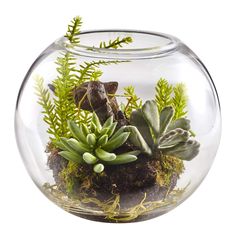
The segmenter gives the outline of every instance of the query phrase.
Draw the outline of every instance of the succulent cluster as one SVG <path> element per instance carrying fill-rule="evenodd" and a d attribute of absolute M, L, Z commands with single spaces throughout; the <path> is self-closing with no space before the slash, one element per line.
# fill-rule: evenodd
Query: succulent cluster
<path fill-rule="evenodd" d="M 86 163 L 93 166 L 93 170 L 97 173 L 101 173 L 104 169 L 104 165 L 112 165 L 123 164 L 135 161 L 137 159 L 137 155 L 141 152 L 137 151 L 128 152 L 117 155 L 113 151 L 124 144 L 128 138 L 131 132 L 124 131 L 124 127 L 122 127 L 115 132 L 117 124 L 117 122 L 113 122 L 113 116 L 109 117 L 106 121 L 102 126 L 96 114 L 97 113 L 93 113 L 91 121 L 89 127 L 82 123 L 78 125 L 73 121 L 68 121 L 68 126 L 72 136 L 71 138 L 61 138 L 60 141 L 56 142 L 57 147 L 63 151 L 58 152 L 61 156 L 68 160 L 79 163 Z"/>
<path fill-rule="evenodd" d="M 198 154 L 200 145 L 196 140 L 191 139 L 190 125 L 190 121 L 185 118 L 180 118 L 176 120 L 173 120 L 174 110 L 172 106 L 167 106 L 159 113 L 157 105 L 155 101 L 151 100 L 145 102 L 141 109 L 134 110 L 130 117 L 130 122 L 132 126 L 127 126 L 125 130 L 130 132 L 129 140 L 136 146 L 139 147 L 141 151 L 149 155 L 155 155 L 155 151 L 161 151 L 163 154 L 177 157 L 183 160 L 191 160 Z"/>

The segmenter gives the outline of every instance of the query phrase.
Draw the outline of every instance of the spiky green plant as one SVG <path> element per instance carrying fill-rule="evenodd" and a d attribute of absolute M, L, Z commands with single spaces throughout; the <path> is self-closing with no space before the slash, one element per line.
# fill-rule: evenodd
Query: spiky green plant
<path fill-rule="evenodd" d="M 115 132 L 117 122 L 113 122 L 113 116 L 107 119 L 103 126 L 101 124 L 96 114 L 94 112 L 91 120 L 90 127 L 82 123 L 78 125 L 73 121 L 68 121 L 68 126 L 72 136 L 71 138 L 61 138 L 60 141 L 56 142 L 57 147 L 62 150 L 58 153 L 66 159 L 78 163 L 85 163 L 89 165 L 93 165 L 93 170 L 97 173 L 101 173 L 104 169 L 104 165 L 112 165 L 123 164 L 135 161 L 137 159 L 137 155 L 141 152 L 137 151 L 133 151 L 124 153 L 117 155 L 113 151 L 124 144 L 128 138 L 131 133 L 124 131 L 124 126 L 119 129 Z"/>
<path fill-rule="evenodd" d="M 126 86 L 128 87 L 124 87 L 124 96 L 125 96 L 127 100 L 127 104 L 125 106 L 124 104 L 124 109 L 123 109 L 125 114 L 127 118 L 129 118 L 133 110 L 140 109 L 142 106 L 142 100 L 137 96 L 135 92 L 135 88 L 132 86 Z"/>
<path fill-rule="evenodd" d="M 183 160 L 191 160 L 198 154 L 200 145 L 196 140 L 190 139 L 191 135 L 190 128 L 190 121 L 185 118 L 180 118 L 176 120 L 173 120 L 174 112 L 174 107 L 168 106 L 162 109 L 161 113 L 159 113 L 158 108 L 155 101 L 151 100 L 152 101 L 146 101 L 142 108 L 132 112 L 130 119 L 131 126 L 127 126 L 124 130 L 130 132 L 129 140 L 135 145 L 139 147 L 141 151 L 149 155 L 155 156 L 155 153 L 161 151 L 164 155 L 168 155 L 177 157 Z"/>
<path fill-rule="evenodd" d="M 57 70 L 58 74 L 57 78 L 52 81 L 52 84 L 54 88 L 54 95 L 53 99 L 55 107 L 55 112 L 57 115 L 57 121 L 60 131 L 60 136 L 68 136 L 69 132 L 67 124 L 67 120 L 73 119 L 73 120 L 77 119 L 77 109 L 75 104 L 73 100 L 72 93 L 71 94 L 72 89 L 75 85 L 75 82 L 77 78 L 77 76 L 74 71 L 75 65 L 76 64 L 75 59 L 70 53 L 66 53 L 60 57 L 57 58 L 56 63 L 58 65 Z"/>
<path fill-rule="evenodd" d="M 50 139 L 53 141 L 57 140 L 61 137 L 68 137 L 71 135 L 67 123 L 68 120 L 73 120 L 80 123 L 85 122 L 83 123 L 89 124 L 91 117 L 91 112 L 80 110 L 76 107 L 72 97 L 72 91 L 76 85 L 77 86 L 85 82 L 99 80 L 102 75 L 102 72 L 99 66 L 108 66 L 108 65 L 121 63 L 128 61 L 106 60 L 102 60 L 86 62 L 79 65 L 79 68 L 76 67 L 76 59 L 74 55 L 68 51 L 62 53 L 56 60 L 58 76 L 52 82 L 50 86 L 51 90 L 53 90 L 53 97 L 48 88 L 44 87 L 42 78 L 37 79 L 35 84 L 36 94 L 38 97 L 38 102 L 42 107 L 43 118 L 49 127 L 47 131 L 50 135 Z M 80 42 L 80 30 L 82 23 L 81 17 L 78 16 L 73 19 L 69 25 L 65 35 L 72 47 L 78 46 Z M 122 44 L 132 42 L 132 38 L 128 37 L 121 39 L 119 37 L 114 40 L 110 40 L 108 43 L 104 42 L 101 43 L 101 47 L 114 48 L 122 47 Z"/>
<path fill-rule="evenodd" d="M 101 66 L 105 66 L 109 65 L 122 63 L 128 61 L 114 60 L 97 60 L 99 61 L 95 61 L 85 62 L 79 66 L 81 68 L 77 69 L 75 69 L 73 70 L 79 73 L 79 76 L 77 77 L 76 84 L 78 86 L 83 83 L 89 81 L 99 80 L 100 76 L 102 75 L 102 71 L 98 68 Z"/>
<path fill-rule="evenodd" d="M 68 26 L 67 31 L 65 35 L 65 36 L 70 42 L 71 43 L 74 45 L 78 45 L 80 42 L 80 37 L 79 39 L 81 24 L 82 26 L 82 21 L 81 17 L 77 16 L 73 18 L 71 22 Z"/>
<path fill-rule="evenodd" d="M 157 102 L 159 112 L 161 112 L 164 107 L 169 106 L 172 104 L 172 100 L 173 86 L 170 84 L 169 84 L 167 80 L 163 78 L 160 78 L 157 83 L 155 88 L 156 92 L 155 98 L 156 104 Z"/>
<path fill-rule="evenodd" d="M 114 40 L 109 40 L 109 42 L 107 43 L 103 41 L 101 42 L 100 43 L 99 47 L 102 48 L 107 48 L 105 49 L 111 48 L 115 49 L 122 48 L 123 46 L 123 44 L 128 44 L 133 42 L 133 39 L 130 37 L 125 37 L 121 39 L 119 38 L 121 37 L 118 37 Z"/>
<path fill-rule="evenodd" d="M 175 120 L 180 118 L 186 116 L 187 112 L 186 108 L 187 106 L 187 98 L 185 85 L 182 83 L 178 83 L 173 89 L 174 95 L 172 99 L 172 105 L 175 111 L 173 119 Z"/>
<path fill-rule="evenodd" d="M 187 112 L 186 107 L 187 109 L 187 98 L 185 85 L 182 83 L 178 83 L 174 86 L 170 84 L 169 83 L 166 79 L 162 78 L 160 78 L 157 83 L 155 88 L 156 92 L 155 96 L 155 100 L 158 107 L 159 113 L 166 107 L 171 105 L 174 109 L 174 113 L 173 120 L 175 120 L 186 116 Z"/>
<path fill-rule="evenodd" d="M 47 123 L 49 127 L 48 126 L 47 132 L 49 133 L 51 141 L 59 139 L 61 132 L 60 134 L 60 130 L 58 126 L 56 113 L 55 112 L 55 105 L 54 105 L 50 94 L 49 89 L 45 88 L 44 84 L 44 80 L 43 77 L 39 76 L 36 76 L 35 79 L 35 92 L 38 97 L 38 104 L 41 105 L 42 109 L 42 114 L 44 115 L 43 120 Z"/>

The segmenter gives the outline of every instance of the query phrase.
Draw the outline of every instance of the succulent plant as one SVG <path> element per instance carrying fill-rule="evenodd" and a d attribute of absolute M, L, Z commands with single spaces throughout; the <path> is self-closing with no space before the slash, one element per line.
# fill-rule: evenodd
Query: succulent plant
<path fill-rule="evenodd" d="M 130 117 L 130 122 L 132 126 L 128 126 L 123 130 L 130 132 L 129 140 L 143 152 L 149 155 L 153 155 L 155 151 L 159 150 L 164 154 L 174 156 L 179 158 L 183 160 L 191 160 L 198 154 L 200 145 L 196 140 L 191 139 L 190 125 L 190 121 L 185 118 L 181 118 L 173 121 L 174 111 L 173 106 L 166 106 L 159 114 L 158 109 L 156 102 L 152 100 L 147 100 L 141 109 L 133 111 Z"/>
<path fill-rule="evenodd" d="M 106 121 L 102 126 L 95 112 L 93 115 L 89 127 L 84 124 L 77 125 L 74 121 L 68 121 L 68 126 L 72 136 L 71 138 L 66 138 L 62 137 L 59 141 L 55 143 L 58 148 L 62 150 L 58 153 L 66 159 L 72 161 L 79 163 L 86 163 L 89 165 L 93 165 L 93 170 L 97 173 L 101 173 L 104 169 L 104 165 L 112 165 L 123 164 L 135 161 L 140 151 L 133 151 L 120 154 L 116 155 L 113 151 L 124 144 L 128 138 L 130 134 L 130 132 L 124 130 L 124 127 L 122 127 L 115 132 L 117 122 L 113 122 L 113 116 L 109 117 Z"/>

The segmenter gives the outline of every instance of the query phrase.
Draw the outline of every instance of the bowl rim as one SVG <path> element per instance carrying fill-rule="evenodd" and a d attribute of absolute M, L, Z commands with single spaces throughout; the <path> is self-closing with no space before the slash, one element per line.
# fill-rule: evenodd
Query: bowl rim
<path fill-rule="evenodd" d="M 66 38 L 64 36 L 55 41 L 55 44 L 61 49 L 69 52 L 73 54 L 83 56 L 96 58 L 119 59 L 123 59 L 127 60 L 132 59 L 139 59 L 160 57 L 173 52 L 177 50 L 181 43 L 179 39 L 171 35 L 163 33 L 151 31 L 132 30 L 126 29 L 103 29 L 99 30 L 93 30 L 81 31 L 80 35 L 92 34 L 107 33 L 120 33 L 129 35 L 136 34 L 155 36 L 166 40 L 166 43 L 163 45 L 157 45 L 152 47 L 132 48 L 120 48 L 116 49 L 110 48 L 102 48 L 96 47 L 89 45 L 80 44 L 75 46 Z"/>

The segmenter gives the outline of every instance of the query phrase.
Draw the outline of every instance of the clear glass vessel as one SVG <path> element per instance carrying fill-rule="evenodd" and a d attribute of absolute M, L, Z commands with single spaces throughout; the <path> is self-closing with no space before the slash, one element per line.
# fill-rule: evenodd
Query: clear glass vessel
<path fill-rule="evenodd" d="M 105 30 L 103 31 L 85 31 L 80 34 L 80 46 L 74 46 L 64 37 L 60 38 L 43 51 L 30 68 L 21 86 L 17 101 L 15 117 L 16 138 L 22 158 L 29 173 L 36 185 L 49 199 L 68 212 L 87 219 L 109 222 L 129 222 L 146 220 L 161 215 L 176 207 L 192 194 L 205 177 L 214 160 L 221 136 L 221 121 L 219 101 L 214 84 L 206 68 L 200 60 L 188 47 L 175 37 L 161 33 L 117 30 Z M 132 42 L 118 49 L 100 48 L 100 42 L 107 42 L 118 37 L 132 37 Z"/>

